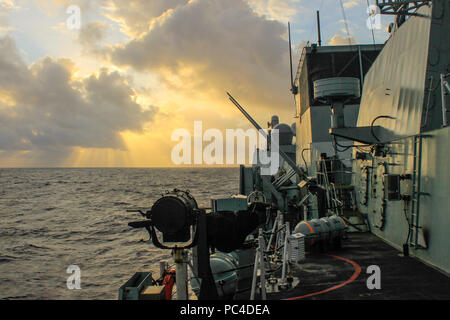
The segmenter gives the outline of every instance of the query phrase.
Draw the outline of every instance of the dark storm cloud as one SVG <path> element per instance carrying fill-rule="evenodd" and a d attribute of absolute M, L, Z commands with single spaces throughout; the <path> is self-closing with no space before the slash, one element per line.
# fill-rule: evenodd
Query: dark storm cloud
<path fill-rule="evenodd" d="M 111 50 L 110 55 L 112 63 L 124 66 L 130 66 L 141 73 L 148 70 L 159 72 L 170 85 L 174 75 L 181 80 L 177 90 L 184 90 L 188 93 L 201 92 L 213 93 L 217 97 L 223 98 L 225 90 L 229 90 L 238 96 L 244 97 L 255 106 L 276 109 L 294 108 L 289 92 L 289 72 L 288 45 L 285 36 L 287 27 L 276 21 L 270 21 L 256 14 L 244 0 L 196 0 L 177 7 L 161 21 L 152 25 L 148 32 L 124 45 L 119 45 Z"/>
<path fill-rule="evenodd" d="M 157 110 L 153 106 L 145 109 L 135 101 L 135 93 L 124 77 L 118 73 L 103 69 L 95 75 L 79 80 L 72 79 L 74 66 L 70 60 L 64 59 L 55 60 L 47 57 L 29 67 L 22 60 L 12 39 L 6 36 L 0 39 L 0 150 L 65 150 L 72 147 L 125 149 L 124 144 L 118 132 L 127 131 L 142 132 L 144 124 L 152 119 Z"/>

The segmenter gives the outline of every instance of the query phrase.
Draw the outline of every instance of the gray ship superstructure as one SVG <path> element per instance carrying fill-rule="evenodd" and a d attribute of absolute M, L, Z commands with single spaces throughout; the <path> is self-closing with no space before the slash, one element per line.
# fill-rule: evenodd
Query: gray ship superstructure
<path fill-rule="evenodd" d="M 337 152 L 341 160 L 351 158 L 351 185 L 354 189 L 356 210 L 367 218 L 372 232 L 396 247 L 408 249 L 414 255 L 448 273 L 450 269 L 449 237 L 447 231 L 450 226 L 449 174 L 448 165 L 449 130 L 446 118 L 445 93 L 441 88 L 441 78 L 448 76 L 450 45 L 448 39 L 450 15 L 448 1 L 433 1 L 433 5 L 424 2 L 412 17 L 392 29 L 390 38 L 364 78 L 364 88 L 358 112 L 347 110 L 356 107 L 345 105 L 345 125 L 333 128 L 329 125 L 331 135 L 324 135 L 328 140 L 332 137 L 357 144 L 359 148 L 351 148 L 345 153 Z M 309 163 L 309 174 L 314 174 L 315 164 L 320 163 L 320 153 L 335 155 L 327 143 L 328 151 L 314 140 L 314 133 L 324 132 L 324 119 L 313 122 L 313 114 L 319 112 L 313 102 L 308 106 L 308 98 L 304 99 L 299 92 L 300 119 L 297 128 L 297 162 L 301 167 L 304 156 Z M 308 71 L 308 64 L 304 63 L 300 67 L 299 87 L 303 88 L 314 80 Z M 311 55 L 312 48 L 305 48 L 304 56 Z M 336 149 L 344 149 L 348 143 L 342 145 Z M 306 90 L 305 95 L 311 94 L 311 90 Z M 401 15 L 401 10 L 392 12 Z M 309 80 L 302 79 L 304 73 Z"/>

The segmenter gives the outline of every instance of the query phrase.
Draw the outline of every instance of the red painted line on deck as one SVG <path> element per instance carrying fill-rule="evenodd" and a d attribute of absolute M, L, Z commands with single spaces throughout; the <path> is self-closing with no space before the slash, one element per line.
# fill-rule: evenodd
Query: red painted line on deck
<path fill-rule="evenodd" d="M 350 264 L 354 267 L 355 271 L 351 277 L 349 279 L 342 283 L 329 288 L 321 291 L 308 294 L 301 296 L 284 299 L 282 300 L 298 300 L 309 297 L 322 294 L 328 292 L 335 290 L 344 286 L 352 282 L 358 277 L 361 272 L 361 268 L 357 263 L 353 261 L 339 256 L 327 254 L 329 256 L 346 262 Z"/>

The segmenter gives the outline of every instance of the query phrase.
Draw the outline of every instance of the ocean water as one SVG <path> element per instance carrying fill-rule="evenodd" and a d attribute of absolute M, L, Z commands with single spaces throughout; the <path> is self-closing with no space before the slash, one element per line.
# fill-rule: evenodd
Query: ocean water
<path fill-rule="evenodd" d="M 176 188 L 190 191 L 200 206 L 209 207 L 211 198 L 228 196 L 238 192 L 239 169 L 235 168 L 219 168 L 195 169 L 187 168 L 165 169 L 95 169 L 0 169 L 0 299 L 117 299 L 119 287 L 137 271 L 151 271 L 159 275 L 159 260 L 171 260 L 170 251 L 157 249 L 148 241 L 149 237 L 146 231 L 131 229 L 127 223 L 142 219 L 138 213 L 126 213 L 127 209 L 136 207 L 149 208 L 165 191 Z M 70 274 L 66 273 L 68 265 L 78 265 L 81 270 L 81 290 L 68 290 L 66 283 Z"/>

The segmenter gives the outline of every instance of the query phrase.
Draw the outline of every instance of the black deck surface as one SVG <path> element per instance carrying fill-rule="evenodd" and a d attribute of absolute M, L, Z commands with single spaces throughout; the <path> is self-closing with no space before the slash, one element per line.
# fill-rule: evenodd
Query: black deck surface
<path fill-rule="evenodd" d="M 329 256 L 321 253 L 308 254 L 305 262 L 295 269 L 294 276 L 300 277 L 300 284 L 295 288 L 285 292 L 267 295 L 269 300 L 276 300 L 297 297 L 316 300 L 324 299 L 339 300 L 373 299 L 382 300 L 408 300 L 421 299 L 450 300 L 450 278 L 446 275 L 412 257 L 405 257 L 399 252 L 372 234 L 366 233 L 350 233 L 344 242 L 341 249 L 328 252 Z M 372 265 L 380 266 L 381 276 L 381 290 L 367 288 L 367 280 L 372 274 L 367 273 L 367 268 Z M 249 293 L 238 295 L 237 299 L 248 299 Z M 350 282 L 351 276 L 355 277 L 358 270 L 360 265 L 361 271 L 354 281 Z M 349 283 L 330 291 L 329 289 L 347 282 Z M 336 256 L 353 261 L 354 264 L 337 258 Z M 316 294 L 325 290 L 326 292 Z"/>

